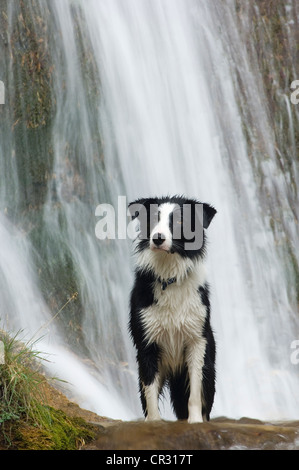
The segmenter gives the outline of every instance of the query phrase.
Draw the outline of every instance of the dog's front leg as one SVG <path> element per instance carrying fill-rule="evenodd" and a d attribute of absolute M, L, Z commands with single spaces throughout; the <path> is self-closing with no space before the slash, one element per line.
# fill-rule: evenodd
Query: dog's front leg
<path fill-rule="evenodd" d="M 141 397 L 143 408 L 143 410 L 147 420 L 161 420 L 158 405 L 159 399 L 159 395 L 161 388 L 161 377 L 159 369 L 159 359 L 160 351 L 156 343 L 151 343 L 142 348 L 141 347 L 137 357 L 139 365 L 139 374 Z"/>
<path fill-rule="evenodd" d="M 149 421 L 161 420 L 158 403 L 159 399 L 160 383 L 159 374 L 157 373 L 154 380 L 151 384 L 143 386 L 145 400 L 146 406 L 146 420 Z"/>
<path fill-rule="evenodd" d="M 204 359 L 206 343 L 203 339 L 200 343 L 194 345 L 189 349 L 187 362 L 188 366 L 189 378 L 190 394 L 188 404 L 188 423 L 198 423 L 203 422 L 202 409 L 202 371 L 204 363 Z"/>

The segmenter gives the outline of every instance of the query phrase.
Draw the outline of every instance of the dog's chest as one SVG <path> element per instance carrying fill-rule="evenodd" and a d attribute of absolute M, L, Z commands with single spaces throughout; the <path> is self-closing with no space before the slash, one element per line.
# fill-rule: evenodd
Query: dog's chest
<path fill-rule="evenodd" d="M 155 301 L 153 304 L 142 311 L 142 320 L 148 342 L 156 342 L 162 349 L 175 356 L 182 354 L 184 348 L 195 341 L 199 341 L 201 337 L 206 317 L 206 308 L 201 301 L 201 297 L 198 291 L 198 285 L 186 282 L 182 285 L 172 284 L 163 291 L 159 282 L 154 286 L 154 295 Z"/>

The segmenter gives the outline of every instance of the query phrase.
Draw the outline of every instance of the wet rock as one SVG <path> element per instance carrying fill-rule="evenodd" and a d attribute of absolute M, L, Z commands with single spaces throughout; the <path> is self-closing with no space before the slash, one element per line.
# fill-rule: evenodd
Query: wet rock
<path fill-rule="evenodd" d="M 246 449 L 255 450 L 292 449 L 299 449 L 299 422 L 271 423 L 264 423 L 256 420 L 244 419 L 236 421 L 223 418 L 219 418 L 203 424 L 189 424 L 185 421 L 168 422 L 164 421 L 158 422 L 128 422 L 118 423 L 102 429 L 97 439 L 82 448 L 84 450 L 205 450 Z"/>

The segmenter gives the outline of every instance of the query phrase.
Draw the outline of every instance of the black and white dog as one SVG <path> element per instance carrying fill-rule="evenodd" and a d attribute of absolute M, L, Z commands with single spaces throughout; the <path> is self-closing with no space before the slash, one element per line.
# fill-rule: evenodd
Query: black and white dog
<path fill-rule="evenodd" d="M 138 222 L 139 233 L 136 239 L 136 259 L 135 282 L 131 293 L 129 329 L 137 351 L 140 393 L 143 410 L 147 420 L 161 420 L 158 405 L 160 393 L 165 385 L 169 386 L 173 409 L 178 419 L 188 419 L 189 423 L 201 422 L 209 419 L 215 392 L 215 343 L 210 321 L 209 288 L 206 279 L 205 266 L 206 237 L 204 233 L 217 211 L 210 205 L 180 196 L 171 197 L 140 199 L 129 204 L 129 210 L 132 218 Z"/>

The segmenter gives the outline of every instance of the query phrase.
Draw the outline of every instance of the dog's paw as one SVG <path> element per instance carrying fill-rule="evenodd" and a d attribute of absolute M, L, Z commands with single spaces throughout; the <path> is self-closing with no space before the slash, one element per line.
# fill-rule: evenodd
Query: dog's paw
<path fill-rule="evenodd" d="M 195 417 L 190 417 L 189 415 L 188 419 L 188 423 L 192 424 L 197 423 L 203 423 L 203 420 L 201 416 Z"/>
<path fill-rule="evenodd" d="M 193 404 L 189 403 L 188 410 L 189 411 L 188 418 L 188 423 L 192 424 L 195 423 L 203 423 L 203 419 L 201 409 L 201 404 Z"/>
<path fill-rule="evenodd" d="M 202 413 L 200 411 L 197 406 L 193 406 L 195 407 L 189 407 L 189 410 L 188 423 L 192 424 L 195 423 L 202 423 L 203 421 Z"/>
<path fill-rule="evenodd" d="M 151 416 L 147 416 L 145 419 L 146 422 L 159 421 L 161 421 L 161 417 L 158 415 L 155 415 Z"/>

